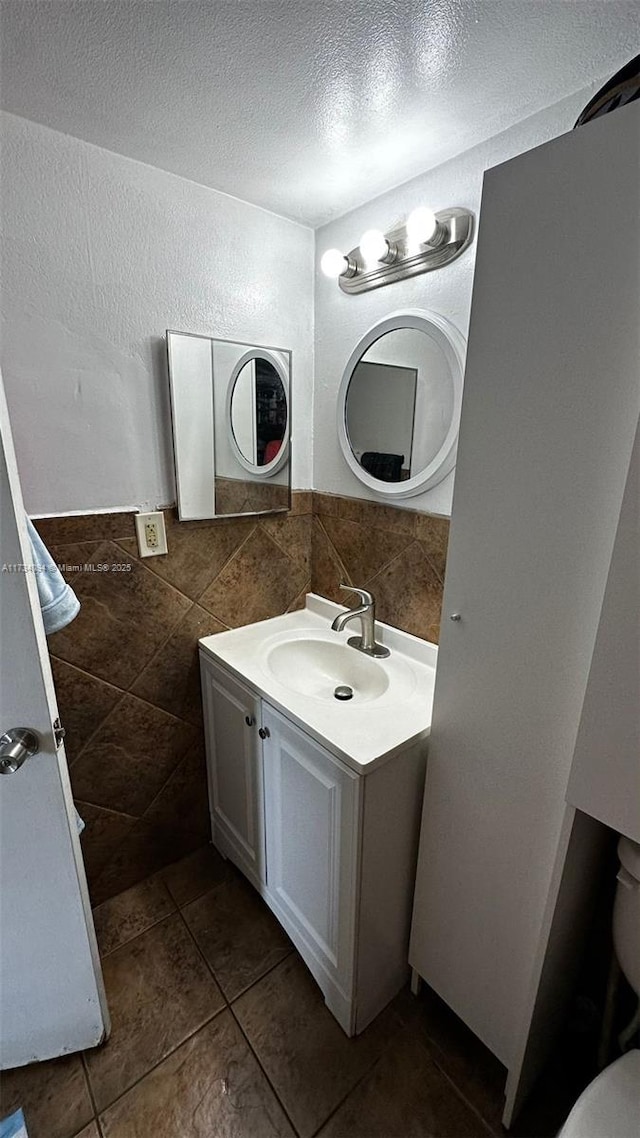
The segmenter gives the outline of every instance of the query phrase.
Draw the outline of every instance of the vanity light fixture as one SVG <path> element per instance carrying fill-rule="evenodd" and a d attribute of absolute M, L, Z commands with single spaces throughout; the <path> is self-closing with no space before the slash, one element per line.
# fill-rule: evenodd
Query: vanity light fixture
<path fill-rule="evenodd" d="M 359 245 L 346 254 L 337 249 L 330 249 L 322 256 L 321 267 L 324 274 L 337 280 L 341 290 L 349 294 L 363 292 L 444 266 L 460 256 L 472 241 L 474 217 L 470 210 L 459 208 L 452 208 L 435 213 L 426 207 L 418 207 L 409 216 L 405 224 L 384 233 L 376 229 L 369 230 L 361 237 Z"/>
<path fill-rule="evenodd" d="M 397 246 L 391 243 L 380 230 L 370 229 L 365 232 L 360 239 L 359 250 L 365 264 L 371 266 L 380 263 L 391 264 L 397 257 Z"/>
<path fill-rule="evenodd" d="M 337 279 L 342 276 L 349 277 L 353 277 L 357 271 L 355 263 L 338 249 L 333 248 L 326 251 L 323 255 L 320 263 L 323 274 L 331 279 Z"/>
<path fill-rule="evenodd" d="M 413 248 L 417 249 L 422 245 L 428 245 L 432 248 L 436 247 L 442 243 L 446 235 L 446 227 L 438 221 L 434 212 L 427 207 L 417 207 L 409 216 L 406 223 L 407 243 Z"/>

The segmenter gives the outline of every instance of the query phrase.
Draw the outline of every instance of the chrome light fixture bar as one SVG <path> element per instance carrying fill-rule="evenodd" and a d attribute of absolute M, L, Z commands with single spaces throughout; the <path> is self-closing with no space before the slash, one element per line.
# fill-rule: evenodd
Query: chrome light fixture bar
<path fill-rule="evenodd" d="M 343 256 L 344 271 L 327 274 L 336 277 L 341 290 L 349 294 L 355 294 L 384 286 L 409 277 L 434 270 L 450 263 L 462 254 L 473 238 L 474 218 L 470 211 L 460 208 L 453 208 L 434 213 L 435 226 L 428 242 L 419 242 L 410 225 L 403 225 L 383 235 L 385 242 L 382 256 L 375 262 L 364 257 L 360 245 Z M 342 254 L 337 250 L 331 250 L 338 269 L 337 258 Z M 369 232 L 369 248 L 374 247 Z"/>

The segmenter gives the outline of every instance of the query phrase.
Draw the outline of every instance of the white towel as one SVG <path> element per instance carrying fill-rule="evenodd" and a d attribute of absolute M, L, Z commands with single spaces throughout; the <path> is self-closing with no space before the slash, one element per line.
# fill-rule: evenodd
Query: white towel
<path fill-rule="evenodd" d="M 77 615 L 80 609 L 80 602 L 71 588 L 65 581 L 61 573 L 30 519 L 26 517 L 26 522 L 32 550 L 33 566 L 36 576 L 40 605 L 46 634 L 49 635 L 67 626 Z M 75 812 L 77 830 L 79 834 L 84 830 L 85 824 L 76 808 Z M 17 1130 L 15 1138 L 20 1138 L 25 1131 Z"/>
<path fill-rule="evenodd" d="M 77 615 L 80 609 L 80 602 L 71 588 L 66 582 L 30 519 L 27 517 L 27 526 L 32 548 L 34 569 L 36 576 L 40 604 L 46 634 L 49 635 L 66 627 Z"/>

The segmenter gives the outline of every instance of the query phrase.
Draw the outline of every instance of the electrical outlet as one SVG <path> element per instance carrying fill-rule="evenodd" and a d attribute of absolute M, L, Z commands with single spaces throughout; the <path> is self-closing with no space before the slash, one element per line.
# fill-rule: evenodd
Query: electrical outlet
<path fill-rule="evenodd" d="M 140 557 L 144 558 L 167 553 L 167 544 L 163 513 L 159 511 L 135 515 L 135 523 Z"/>

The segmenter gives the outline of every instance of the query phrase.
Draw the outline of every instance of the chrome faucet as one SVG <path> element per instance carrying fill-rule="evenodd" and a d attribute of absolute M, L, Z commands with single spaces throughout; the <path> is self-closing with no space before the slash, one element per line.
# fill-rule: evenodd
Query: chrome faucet
<path fill-rule="evenodd" d="M 357 617 L 361 620 L 362 635 L 348 638 L 348 644 L 360 651 L 376 658 L 384 658 L 390 656 L 390 650 L 375 641 L 375 601 L 373 596 L 370 592 L 356 587 L 340 584 L 341 589 L 358 594 L 362 602 L 358 607 L 338 615 L 334 620 L 331 626 L 332 630 L 339 632 L 343 630 L 346 624 Z"/>

